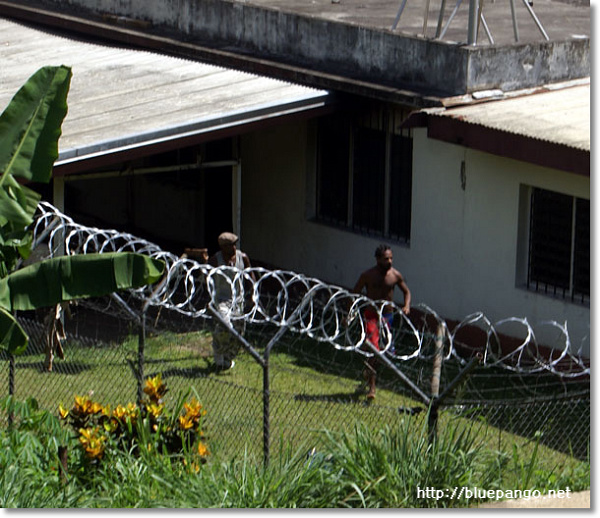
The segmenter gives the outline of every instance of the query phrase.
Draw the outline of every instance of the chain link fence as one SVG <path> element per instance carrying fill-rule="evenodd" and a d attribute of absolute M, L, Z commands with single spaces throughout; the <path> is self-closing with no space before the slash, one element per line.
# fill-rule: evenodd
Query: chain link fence
<path fill-rule="evenodd" d="M 266 369 L 248 352 L 238 354 L 235 368 L 224 372 L 215 370 L 212 357 L 211 337 L 213 320 L 208 318 L 189 318 L 163 308 L 148 312 L 144 340 L 140 341 L 140 324 L 103 300 L 74 307 L 72 319 L 66 321 L 65 359 L 56 358 L 51 372 L 47 371 L 43 314 L 22 314 L 19 319 L 30 336 L 30 345 L 25 354 L 12 358 L 2 352 L 0 367 L 0 398 L 12 393 L 19 401 L 34 397 L 43 408 L 57 414 L 59 404 L 70 406 L 75 395 L 91 394 L 96 401 L 113 406 L 138 401 L 142 380 L 160 373 L 168 387 L 167 404 L 190 391 L 200 400 L 207 412 L 204 422 L 207 439 L 212 451 L 227 458 L 248 454 L 259 459 L 290 448 L 321 448 L 326 433 L 349 431 L 355 426 L 365 425 L 374 428 L 399 426 L 406 419 L 412 419 L 416 427 L 426 425 L 428 408 L 392 369 L 380 368 L 376 401 L 368 403 L 361 389 L 365 357 L 353 351 L 340 350 L 285 330 L 274 345 Z M 590 425 L 590 377 L 562 378 L 553 372 L 525 374 L 481 366 L 465 375 L 440 408 L 440 419 L 460 419 L 485 422 L 497 437 L 498 445 L 513 435 L 530 441 L 541 431 L 541 442 L 551 448 L 583 460 L 589 459 Z M 429 394 L 433 368 L 431 362 L 416 357 L 397 366 L 420 389 Z M 277 329 L 265 324 L 247 326 L 246 338 L 261 355 Z M 464 371 L 464 365 L 446 361 L 441 372 L 441 386 L 446 386 Z"/>

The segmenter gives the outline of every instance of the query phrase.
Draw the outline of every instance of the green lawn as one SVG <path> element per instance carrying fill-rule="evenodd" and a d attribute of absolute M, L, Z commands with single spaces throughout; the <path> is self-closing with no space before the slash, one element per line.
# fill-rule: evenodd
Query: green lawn
<path fill-rule="evenodd" d="M 415 415 L 407 414 L 406 409 L 424 409 L 421 403 L 395 390 L 379 388 L 375 402 L 367 405 L 363 395 L 356 393 L 362 366 L 360 359 L 343 352 L 333 350 L 328 346 L 305 342 L 296 349 L 274 348 L 270 364 L 270 437 L 272 458 L 289 445 L 293 448 L 323 448 L 325 429 L 333 433 L 353 430 L 356 425 L 362 424 L 373 430 L 388 426 L 399 427 L 408 421 L 418 435 L 424 430 L 425 410 Z M 237 457 L 246 453 L 258 459 L 263 457 L 263 369 L 249 354 L 243 351 L 237 358 L 235 369 L 217 374 L 212 368 L 210 333 L 204 331 L 184 334 L 168 333 L 147 337 L 144 354 L 146 377 L 161 373 L 169 389 L 166 400 L 174 404 L 179 393 L 194 390 L 207 411 L 205 426 L 211 450 L 222 457 Z M 25 355 L 16 359 L 16 398 L 23 400 L 29 397 L 37 398 L 41 407 L 56 413 L 59 403 L 71 407 L 74 395 L 89 394 L 104 405 L 114 406 L 136 400 L 137 386 L 134 372 L 138 359 L 138 339 L 134 336 L 112 346 L 92 347 L 71 343 L 66 346 L 66 360 L 55 360 L 54 373 L 43 372 L 43 354 Z M 483 425 L 480 432 L 480 440 L 492 450 L 512 452 L 513 444 L 525 456 L 535 449 L 535 441 Z M 576 466 L 578 461 L 568 455 L 540 446 L 539 469 L 551 471 L 555 466 Z M 451 422 L 459 427 L 470 427 L 473 421 L 443 410 L 437 429 L 442 430 Z M 5 381 L 8 377 L 8 362 L 2 362 L 0 374 Z M 0 398 L 8 393 L 8 383 L 0 387 Z"/>

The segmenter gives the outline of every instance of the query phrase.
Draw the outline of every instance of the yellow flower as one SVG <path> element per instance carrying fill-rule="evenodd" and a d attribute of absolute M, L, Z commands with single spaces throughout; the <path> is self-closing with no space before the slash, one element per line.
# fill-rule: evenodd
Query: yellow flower
<path fill-rule="evenodd" d="M 195 421 L 192 416 L 187 415 L 183 415 L 185 416 L 179 416 L 179 425 L 182 430 L 186 430 L 191 429 L 196 425 Z"/>
<path fill-rule="evenodd" d="M 88 410 L 91 404 L 91 402 L 88 396 L 75 396 L 75 410 L 80 413 L 88 413 Z"/>
<path fill-rule="evenodd" d="M 158 418 L 163 412 L 165 405 L 163 404 L 158 405 L 153 403 L 149 403 L 146 407 L 148 411 L 154 418 Z"/>
<path fill-rule="evenodd" d="M 202 405 L 198 402 L 196 398 L 194 398 L 188 403 L 188 402 L 184 403 L 184 410 L 185 408 L 187 414 L 191 416 L 199 416 L 203 415 L 202 412 Z"/>
<path fill-rule="evenodd" d="M 59 414 L 62 419 L 66 419 L 67 418 L 69 414 L 69 410 L 65 409 L 62 405 L 63 404 L 59 404 Z"/>
<path fill-rule="evenodd" d="M 106 445 L 105 446 L 106 437 L 100 434 L 99 427 L 93 428 L 83 428 L 79 430 L 80 435 L 79 440 L 83 447 L 88 457 L 92 459 L 98 459 L 102 458 Z"/>
<path fill-rule="evenodd" d="M 102 412 L 103 410 L 103 408 L 101 404 L 96 402 L 90 402 L 89 413 L 93 414 L 97 414 Z"/>
<path fill-rule="evenodd" d="M 136 404 L 132 402 L 128 403 L 126 408 L 128 416 L 129 417 L 136 417 L 138 414 L 138 408 Z"/>
<path fill-rule="evenodd" d="M 148 378 L 145 383 L 145 386 L 143 390 L 150 398 L 153 402 L 158 402 L 167 391 L 166 385 L 162 382 L 162 378 L 160 373 L 153 378 Z"/>
<path fill-rule="evenodd" d="M 195 462 L 193 462 L 189 464 L 188 463 L 187 459 L 184 458 L 183 460 L 183 464 L 191 470 L 193 470 L 193 472 L 198 473 L 200 469 L 200 466 Z"/>
<path fill-rule="evenodd" d="M 198 442 L 198 445 L 197 450 L 199 455 L 202 456 L 207 456 L 210 454 L 205 444 L 201 442 Z"/>
<path fill-rule="evenodd" d="M 117 419 L 124 419 L 127 415 L 127 409 L 120 404 L 113 410 L 113 411 L 112 415 Z"/>

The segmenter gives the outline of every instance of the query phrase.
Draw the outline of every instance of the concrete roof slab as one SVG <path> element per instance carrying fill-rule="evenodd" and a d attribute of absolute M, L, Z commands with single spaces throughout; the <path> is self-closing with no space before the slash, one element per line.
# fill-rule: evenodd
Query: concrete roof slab
<path fill-rule="evenodd" d="M 436 34 L 442 0 L 407 0 L 396 29 L 392 30 L 401 2 L 394 3 L 377 0 L 367 3 L 362 0 L 192 0 L 146 0 L 142 3 L 105 0 L 99 8 L 97 0 L 69 0 L 67 7 L 61 0 L 20 0 L 20 5 L 42 5 L 55 12 L 62 11 L 84 19 L 92 18 L 116 25 L 125 24 L 138 33 L 167 35 L 184 43 L 237 54 L 243 57 L 265 60 L 275 64 L 271 73 L 289 74 L 286 65 L 347 78 L 348 83 L 360 81 L 430 97 L 454 96 L 494 88 L 509 91 L 590 76 L 590 5 L 578 0 L 569 3 L 558 0 L 491 0 L 484 3 L 482 22 L 476 44 L 468 44 L 469 0 L 449 4 L 442 18 L 440 38 Z M 15 2 L 0 0 L 0 15 L 11 4 L 15 7 Z M 514 7 L 516 24 L 513 23 L 511 3 Z M 456 15 L 449 21 L 457 5 Z"/>

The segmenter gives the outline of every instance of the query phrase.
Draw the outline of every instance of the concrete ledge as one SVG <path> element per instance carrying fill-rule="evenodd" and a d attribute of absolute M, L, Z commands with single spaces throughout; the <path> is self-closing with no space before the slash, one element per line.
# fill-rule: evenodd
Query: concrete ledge
<path fill-rule="evenodd" d="M 117 0 L 20 0 L 23 5 L 41 5 L 72 14 L 107 14 L 139 21 L 143 31 L 168 31 L 171 36 L 213 47 L 339 75 L 355 80 L 370 81 L 393 87 L 419 91 L 424 95 L 452 96 L 490 89 L 509 91 L 590 76 L 590 49 L 589 38 L 495 46 L 471 46 L 398 34 L 391 31 L 353 24 L 231 0 L 146 0 L 142 3 L 124 2 Z"/>

